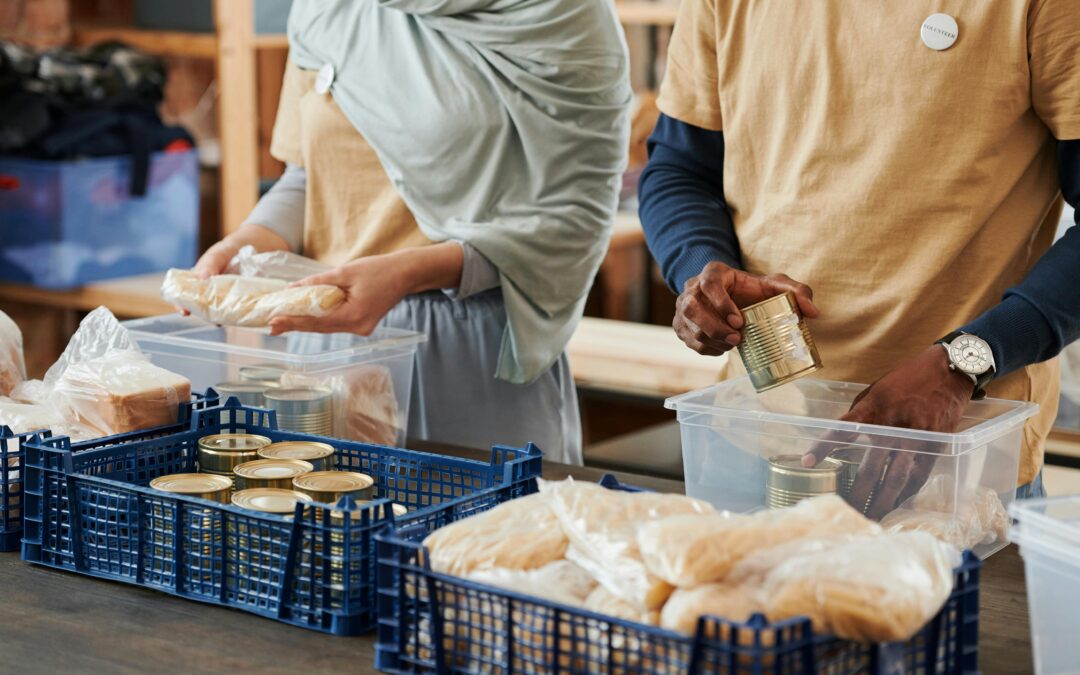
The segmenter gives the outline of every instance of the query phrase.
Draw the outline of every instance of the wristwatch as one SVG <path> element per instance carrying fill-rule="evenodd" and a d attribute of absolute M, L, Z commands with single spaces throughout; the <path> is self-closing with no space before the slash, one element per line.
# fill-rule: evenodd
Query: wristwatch
<path fill-rule="evenodd" d="M 936 342 L 944 347 L 949 363 L 949 369 L 966 375 L 972 380 L 974 387 L 972 398 L 977 400 L 985 397 L 985 387 L 994 377 L 996 370 L 996 366 L 991 348 L 986 341 L 974 335 L 959 331 L 955 331 Z"/>

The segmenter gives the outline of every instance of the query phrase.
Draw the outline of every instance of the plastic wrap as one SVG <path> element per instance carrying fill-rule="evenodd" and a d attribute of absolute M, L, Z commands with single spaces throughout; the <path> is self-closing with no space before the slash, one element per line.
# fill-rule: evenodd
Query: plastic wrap
<path fill-rule="evenodd" d="M 265 327 L 276 316 L 325 316 L 338 306 L 345 298 L 344 292 L 336 286 L 322 285 L 290 287 L 289 282 L 278 279 L 232 275 L 217 275 L 204 280 L 190 270 L 171 269 L 167 273 L 161 288 L 161 294 L 163 299 L 215 324 L 255 327 Z"/>
<path fill-rule="evenodd" d="M 658 610 L 671 591 L 670 586 L 646 570 L 638 544 L 638 529 L 647 522 L 678 514 L 696 514 L 712 512 L 714 508 L 706 502 L 680 495 L 609 490 L 599 485 L 566 480 L 558 482 L 540 481 L 540 492 L 550 499 L 551 506 L 570 542 L 566 557 L 582 566 L 602 585 L 615 596 L 643 612 Z"/>
<path fill-rule="evenodd" d="M 959 549 L 965 549 L 994 544 L 1005 540 L 1009 524 L 1007 512 L 996 492 L 984 486 L 973 488 L 961 487 L 958 491 L 955 477 L 947 474 L 940 474 L 931 478 L 922 489 L 882 519 L 881 526 L 890 532 L 923 531 L 931 534 Z"/>
<path fill-rule="evenodd" d="M 754 613 L 762 613 L 764 609 L 760 588 L 746 584 L 714 583 L 683 589 L 676 589 L 665 604 L 660 615 L 660 624 L 663 628 L 691 635 L 696 633 L 698 619 L 702 616 L 715 616 L 735 622 L 746 622 Z"/>
<path fill-rule="evenodd" d="M 599 585 L 585 598 L 584 607 L 588 610 L 625 620 L 651 625 L 659 625 L 659 612 L 655 610 L 644 610 L 639 606 L 633 605 L 614 595 L 606 587 Z"/>
<path fill-rule="evenodd" d="M 55 435 L 69 436 L 73 442 L 87 440 L 101 435 L 97 430 L 65 416 L 61 410 L 55 406 L 40 404 L 30 404 L 17 402 L 10 399 L 0 399 L 0 425 L 6 426 L 15 434 L 41 430 L 50 430 Z"/>
<path fill-rule="evenodd" d="M 390 446 L 397 445 L 402 428 L 391 371 L 382 365 L 363 365 L 350 368 L 344 376 L 315 377 L 301 373 L 287 372 L 282 375 L 281 386 L 318 386 L 330 389 L 333 395 L 333 411 L 334 433 L 336 437 Z"/>
<path fill-rule="evenodd" d="M 586 571 L 574 563 L 566 560 L 558 560 L 534 569 L 517 569 L 493 568 L 476 570 L 469 575 L 469 579 L 482 583 L 572 606 L 584 607 L 587 599 L 596 587 L 596 583 Z"/>
<path fill-rule="evenodd" d="M 776 551 L 776 563 L 765 579 L 763 588 L 767 616 L 772 622 L 808 615 L 816 632 L 859 641 L 886 642 L 908 640 L 938 612 L 951 593 L 955 569 L 961 562 L 960 553 L 953 547 L 924 532 L 905 532 L 871 537 L 855 537 L 815 550 L 794 554 L 789 550 Z"/>
<path fill-rule="evenodd" d="M 563 558 L 567 548 L 567 539 L 545 496 L 539 493 L 506 502 L 492 509 L 448 525 L 433 532 L 423 542 L 430 555 L 430 563 L 433 570 L 465 577 L 475 572 L 497 568 L 513 570 L 529 570 L 539 568 Z"/>
<path fill-rule="evenodd" d="M 880 527 L 849 506 L 840 496 L 828 495 L 805 500 L 787 509 L 763 511 L 751 515 L 733 514 L 727 512 L 696 515 L 682 515 L 655 521 L 642 526 L 637 541 L 648 571 L 673 586 L 686 587 L 722 581 L 739 561 L 756 550 L 803 538 L 835 534 L 875 534 L 881 531 Z"/>
<path fill-rule="evenodd" d="M 0 396 L 8 396 L 26 377 L 23 349 L 23 341 L 20 329 L 8 315 L 0 311 Z"/>
<path fill-rule="evenodd" d="M 257 253 L 253 246 L 248 245 L 241 248 L 231 261 L 227 273 L 248 277 L 261 277 L 282 280 L 288 282 L 296 281 L 331 270 L 332 268 L 309 258 L 287 251 L 272 251 Z"/>

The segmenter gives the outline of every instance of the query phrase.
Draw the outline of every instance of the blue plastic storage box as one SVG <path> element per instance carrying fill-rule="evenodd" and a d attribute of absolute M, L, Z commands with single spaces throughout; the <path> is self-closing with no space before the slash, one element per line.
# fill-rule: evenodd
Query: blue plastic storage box
<path fill-rule="evenodd" d="M 66 161 L 42 161 L 0 156 L 0 280 L 56 289 L 72 288 L 96 281 L 163 271 L 171 267 L 190 267 L 196 260 L 199 231 L 199 171 L 196 150 L 152 154 L 146 196 L 130 196 L 131 159 L 127 157 L 96 158 Z"/>
<path fill-rule="evenodd" d="M 376 650 L 376 668 L 394 673 L 465 672 L 516 673 L 631 673 L 649 675 L 692 673 L 761 674 L 884 674 L 901 673 L 952 674 L 977 672 L 980 560 L 968 551 L 957 571 L 953 593 L 940 612 L 907 643 L 865 644 L 814 634 L 809 619 L 796 619 L 770 624 L 759 614 L 745 624 L 714 617 L 702 617 L 694 637 L 573 607 L 431 571 L 421 543 L 430 528 L 397 526 L 378 535 L 379 629 Z M 634 490 L 607 476 L 600 483 L 610 488 Z M 517 493 L 503 490 L 490 506 L 516 497 Z"/>
<path fill-rule="evenodd" d="M 37 434 L 42 439 L 50 438 L 50 434 L 47 429 L 15 434 L 7 426 L 0 426 L 0 551 L 6 552 L 19 550 L 23 532 L 24 498 L 22 489 L 25 479 L 23 459 L 25 454 L 23 446 Z M 193 411 L 219 405 L 216 393 L 211 392 L 206 396 L 194 395 L 192 401 L 179 407 L 177 423 L 161 427 L 112 437 L 101 441 L 121 442 L 126 438 L 141 438 L 178 433 L 190 427 Z"/>
<path fill-rule="evenodd" d="M 164 436 L 129 437 L 71 445 L 65 437 L 31 439 L 26 445 L 25 528 L 22 552 L 23 560 L 101 578 L 121 581 L 195 600 L 236 608 L 291 624 L 337 635 L 355 635 L 375 627 L 375 531 L 395 522 L 389 502 L 403 504 L 410 512 L 396 522 L 433 529 L 493 505 L 502 491 L 515 494 L 541 473 L 541 452 L 533 446 L 517 449 L 495 446 L 487 462 L 278 431 L 273 411 L 240 407 L 232 397 L 226 405 L 196 412 L 189 430 Z M 273 515 L 146 487 L 154 477 L 196 469 L 198 438 L 217 433 L 255 433 L 274 440 L 319 440 L 335 447 L 335 468 L 363 472 L 374 477 L 379 499 L 346 514 L 327 504 L 298 504 L 293 516 Z"/>

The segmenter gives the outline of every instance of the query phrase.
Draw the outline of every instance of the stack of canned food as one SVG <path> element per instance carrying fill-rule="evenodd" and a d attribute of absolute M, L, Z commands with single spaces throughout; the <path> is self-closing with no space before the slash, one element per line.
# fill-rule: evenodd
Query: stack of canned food
<path fill-rule="evenodd" d="M 236 397 L 242 405 L 276 410 L 279 428 L 300 433 L 329 436 L 333 431 L 333 393 L 329 388 L 317 386 L 303 386 L 283 385 L 282 380 L 286 370 L 270 365 L 243 366 L 239 370 L 240 381 L 218 383 L 214 388 L 223 398 Z"/>

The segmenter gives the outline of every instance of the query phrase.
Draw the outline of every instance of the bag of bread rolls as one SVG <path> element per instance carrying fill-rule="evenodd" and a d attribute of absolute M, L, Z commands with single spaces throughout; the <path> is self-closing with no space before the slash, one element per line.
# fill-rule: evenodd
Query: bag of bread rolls
<path fill-rule="evenodd" d="M 760 589 L 750 584 L 734 584 L 722 582 L 675 590 L 664 606 L 659 619 L 661 627 L 689 635 L 696 634 L 699 617 L 705 616 L 719 617 L 734 622 L 746 622 L 754 614 L 763 612 L 764 604 L 760 596 Z"/>
<path fill-rule="evenodd" d="M 680 495 L 610 490 L 597 484 L 566 480 L 557 482 L 540 481 L 541 493 L 549 498 L 551 505 L 570 543 L 565 557 L 582 566 L 612 594 L 643 613 L 660 609 L 671 590 L 670 586 L 647 570 L 638 546 L 638 529 L 651 521 L 678 514 L 701 514 L 713 511 L 713 507 L 706 502 Z"/>
<path fill-rule="evenodd" d="M 996 491 L 984 486 L 970 487 L 957 487 L 955 477 L 945 474 L 940 474 L 933 477 L 914 495 L 882 519 L 881 525 L 887 532 L 923 531 L 931 534 L 959 549 L 967 549 L 982 545 L 991 545 L 1005 540 L 1010 519 Z"/>
<path fill-rule="evenodd" d="M 586 600 L 596 587 L 596 583 L 588 573 L 575 563 L 565 560 L 557 560 L 541 567 L 530 569 L 489 568 L 477 570 L 471 573 L 468 578 L 474 581 L 559 603 L 577 607 L 585 606 Z"/>
<path fill-rule="evenodd" d="M 880 527 L 865 517 L 835 494 L 805 500 L 789 508 L 763 511 L 752 514 L 713 513 L 680 515 L 643 524 L 637 542 L 646 567 L 650 573 L 674 586 L 689 587 L 721 581 L 742 558 L 757 550 L 788 541 L 811 537 L 845 534 L 875 534 L 880 532 Z"/>
<path fill-rule="evenodd" d="M 26 374 L 23 349 L 23 338 L 20 330 L 13 320 L 6 314 L 0 310 L 0 396 L 9 396 L 16 387 L 26 379 Z"/>
<path fill-rule="evenodd" d="M 332 268 L 307 257 L 288 251 L 268 251 L 260 253 L 252 246 L 248 245 L 241 248 L 231 261 L 227 273 L 248 277 L 260 277 L 293 282 L 331 270 Z"/>

